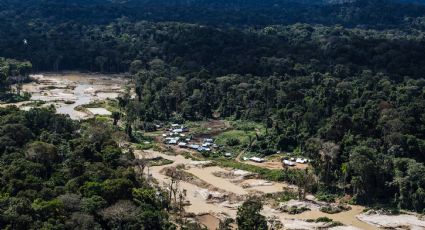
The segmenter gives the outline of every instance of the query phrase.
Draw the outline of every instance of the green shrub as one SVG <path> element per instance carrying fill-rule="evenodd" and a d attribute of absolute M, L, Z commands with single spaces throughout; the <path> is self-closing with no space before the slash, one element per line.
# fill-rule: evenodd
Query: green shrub
<path fill-rule="evenodd" d="M 171 160 L 170 160 L 160 157 L 157 158 L 149 161 L 149 166 L 161 166 L 171 164 L 174 162 Z"/>
<path fill-rule="evenodd" d="M 157 148 L 159 146 L 155 143 L 149 142 L 143 142 L 141 143 L 140 143 L 136 145 L 136 149 L 140 150 L 144 150 L 153 149 Z"/>
<path fill-rule="evenodd" d="M 316 219 L 317 224 L 318 222 L 322 222 L 329 223 L 334 221 L 330 218 L 326 217 L 320 217 Z"/>
<path fill-rule="evenodd" d="M 330 228 L 339 226 L 343 226 L 344 224 L 338 221 L 332 221 L 332 222 L 328 227 Z"/>
<path fill-rule="evenodd" d="M 255 122 L 243 121 L 237 120 L 239 121 L 233 121 L 231 124 L 235 129 L 245 131 L 251 131 L 260 130 L 264 128 L 263 125 L 260 124 Z"/>
<path fill-rule="evenodd" d="M 269 169 L 256 166 L 242 163 L 234 161 L 223 160 L 219 159 L 221 160 L 216 160 L 216 162 L 219 166 L 238 169 L 247 171 L 258 174 L 263 179 L 271 181 L 294 181 L 295 175 L 296 177 L 296 171 L 294 170 L 287 170 L 285 171 L 281 170 Z"/>
<path fill-rule="evenodd" d="M 335 201 L 337 197 L 337 195 L 333 194 L 331 194 L 323 192 L 320 192 L 316 194 L 316 198 L 320 201 L 328 202 L 330 203 L 335 202 Z"/>
<path fill-rule="evenodd" d="M 226 145 L 231 146 L 236 146 L 241 144 L 240 140 L 235 138 L 230 138 L 226 140 Z"/>
<path fill-rule="evenodd" d="M 351 207 L 347 206 L 340 205 L 336 206 L 334 206 L 328 205 L 330 206 L 325 206 L 320 208 L 320 211 L 325 212 L 323 213 L 334 214 L 339 213 L 343 211 L 347 211 L 351 209 Z"/>
<path fill-rule="evenodd" d="M 298 197 L 298 195 L 294 192 L 285 190 L 282 194 L 280 198 L 281 203 L 282 202 L 285 202 L 290 200 L 297 199 Z"/>
<path fill-rule="evenodd" d="M 292 206 L 290 207 L 286 207 L 282 209 L 283 212 L 287 212 L 289 214 L 293 215 L 302 213 L 306 211 L 308 211 L 312 210 L 306 207 L 302 207 Z"/>

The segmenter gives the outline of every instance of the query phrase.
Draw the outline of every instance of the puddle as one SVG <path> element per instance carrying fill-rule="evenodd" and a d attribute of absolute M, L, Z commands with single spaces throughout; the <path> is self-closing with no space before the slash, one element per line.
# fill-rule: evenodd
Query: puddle
<path fill-rule="evenodd" d="M 350 206 L 353 208 L 349 211 L 336 214 L 327 214 L 317 210 L 309 211 L 296 215 L 290 215 L 274 209 L 269 206 L 265 205 L 262 214 L 268 217 L 276 216 L 286 227 L 301 227 L 301 229 L 315 229 L 323 226 L 323 223 L 311 223 L 304 221 L 307 219 L 315 219 L 326 216 L 334 220 L 352 227 L 340 229 L 356 229 L 375 230 L 379 228 L 361 221 L 355 217 L 362 213 L 364 208 L 360 206 Z M 227 178 L 214 176 L 218 172 L 224 175 L 231 173 L 233 171 L 216 166 L 210 167 L 192 167 L 185 170 L 211 185 L 225 191 L 231 192 L 237 195 L 246 195 L 253 191 L 260 191 L 266 193 L 271 193 L 283 191 L 285 184 L 279 183 L 268 184 L 266 180 L 252 179 L 243 180 L 242 183 L 233 183 L 231 177 Z M 186 182 L 180 182 L 180 188 L 187 190 L 187 195 L 186 200 L 190 202 L 190 205 L 185 207 L 185 210 L 198 215 L 218 213 L 224 213 L 232 218 L 236 218 L 238 203 L 234 204 L 227 201 L 221 202 L 212 202 L 206 199 L 201 195 L 200 191 L 206 190 L 193 184 Z M 141 158 L 143 155 L 147 158 L 160 157 L 174 161 L 172 165 L 150 167 L 149 172 L 161 185 L 169 182 L 168 177 L 159 172 L 166 167 L 175 166 L 181 164 L 189 166 L 194 165 L 192 159 L 186 159 L 180 155 L 173 156 L 164 154 L 153 150 L 135 151 L 137 157 Z M 207 216 L 200 220 L 203 224 L 213 226 L 214 222 L 212 217 Z M 256 186 L 245 189 L 242 185 L 245 181 Z"/>

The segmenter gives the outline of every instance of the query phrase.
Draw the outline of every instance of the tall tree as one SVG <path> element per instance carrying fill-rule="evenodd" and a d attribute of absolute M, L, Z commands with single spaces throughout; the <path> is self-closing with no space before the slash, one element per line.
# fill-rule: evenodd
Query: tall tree
<path fill-rule="evenodd" d="M 248 198 L 238 209 L 236 221 L 239 230 L 250 230 L 254 229 L 259 230 L 267 230 L 267 222 L 266 218 L 262 215 L 260 213 L 263 207 L 262 202 L 257 198 Z"/>

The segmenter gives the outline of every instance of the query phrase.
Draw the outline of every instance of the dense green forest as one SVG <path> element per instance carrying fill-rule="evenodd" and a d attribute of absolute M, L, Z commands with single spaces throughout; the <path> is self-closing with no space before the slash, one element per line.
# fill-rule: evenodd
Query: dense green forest
<path fill-rule="evenodd" d="M 28 99 L 29 95 L 20 95 L 20 92 L 14 92 L 15 91 L 19 91 L 19 85 L 21 83 L 27 80 L 28 76 L 32 70 L 32 64 L 27 61 L 21 61 L 10 59 L 0 58 L 0 101 L 6 101 L 11 102 L 18 101 L 24 99 Z M 18 86 L 16 89 L 12 89 L 11 86 L 13 84 L 17 84 Z"/>
<path fill-rule="evenodd" d="M 6 35 L 0 37 L 1 56 L 31 60 L 35 70 L 71 70 L 75 69 L 108 72 L 117 72 L 128 71 L 133 60 L 140 60 L 142 65 L 147 67 L 150 61 L 160 60 L 180 71 L 189 72 L 206 70 L 215 76 L 234 73 L 267 76 L 273 74 L 304 74 L 310 72 L 333 72 L 335 68 L 342 65 L 351 74 L 367 69 L 377 72 L 382 72 L 398 79 L 408 76 L 414 78 L 422 77 L 425 71 L 424 64 L 424 35 L 422 31 L 414 30 L 405 32 L 396 30 L 376 31 L 296 24 L 289 26 L 271 26 L 256 30 L 220 29 L 196 25 L 173 23 L 158 23 L 144 22 L 132 23 L 124 18 L 110 24 L 95 26 L 83 26 L 72 23 L 60 24 L 48 31 L 37 25 L 39 32 L 26 31 L 20 27 L 16 28 L 18 35 L 14 36 Z M 22 43 L 25 38 L 29 44 Z"/>
<path fill-rule="evenodd" d="M 22 1 L 9 0 L 0 2 L 0 56 L 31 61 L 35 71 L 81 70 L 111 72 L 119 72 L 128 71 L 133 60 L 141 60 L 144 65 L 157 58 L 183 71 L 195 71 L 206 69 L 216 75 L 237 73 L 267 76 L 274 73 L 283 74 L 290 68 L 298 64 L 308 66 L 314 71 L 322 72 L 331 71 L 338 64 L 345 65 L 353 71 L 368 69 L 378 72 L 384 72 L 401 77 L 407 76 L 414 77 L 423 76 L 423 52 L 424 46 L 422 29 L 424 24 L 425 6 L 394 3 L 383 1 L 357 1 L 353 3 L 316 5 L 306 4 L 299 5 L 289 1 L 265 1 L 261 3 L 257 1 L 231 1 L 225 4 L 219 1 L 181 1 L 125 1 L 125 3 L 98 1 Z M 239 19 L 244 18 L 244 12 L 259 15 L 254 9 L 262 9 L 269 12 L 272 5 L 277 5 L 275 10 L 284 10 L 289 12 L 276 12 L 283 17 L 288 17 L 292 21 L 276 20 L 280 17 L 269 13 L 263 21 L 255 17 L 248 16 L 252 22 L 239 24 L 235 22 L 226 23 L 225 16 L 232 16 Z M 217 26 L 202 26 L 202 24 L 217 25 L 208 21 L 203 21 L 190 13 L 204 14 L 210 8 L 220 21 Z M 179 4 L 189 12 L 178 13 L 190 19 L 166 17 L 172 12 L 179 12 Z M 363 29 L 363 20 L 374 25 L 383 24 L 380 31 Z M 323 9 L 321 7 L 332 7 L 320 13 L 308 11 Z M 171 23 L 166 21 L 193 22 L 198 24 Z M 221 12 L 233 8 L 240 13 Z M 337 20 L 336 11 L 347 23 Z M 292 9 L 278 4 L 295 4 Z M 148 6 L 155 7 L 163 11 L 150 11 Z M 345 29 L 347 27 L 358 26 L 358 29 Z M 318 17 L 309 21 L 306 16 Z M 199 10 L 190 10 L 186 4 Z M 169 4 L 172 10 L 162 6 Z M 142 17 L 146 14 L 154 18 Z"/>
<path fill-rule="evenodd" d="M 349 27 L 385 28 L 407 26 L 410 20 L 424 15 L 425 6 L 418 4 L 404 4 L 396 0 L 359 0 L 355 1 L 347 0 L 265 0 L 261 1 L 251 0 L 134 0 L 29 0 L 22 1 L 18 0 L 3 0 L 0 4 L 4 17 L 10 20 L 17 18 L 24 20 L 32 19 L 36 20 L 43 19 L 50 23 L 61 23 L 72 21 L 84 24 L 98 24 L 111 22 L 123 16 L 127 17 L 134 21 L 146 20 L 153 21 L 174 21 L 205 24 L 217 26 L 235 27 L 244 26 L 264 26 L 274 24 L 282 24 L 305 23 L 331 25 L 339 24 Z"/>
<path fill-rule="evenodd" d="M 137 99 L 127 102 L 127 113 L 140 118 L 147 123 L 156 120 L 197 120 L 217 116 L 258 121 L 266 124 L 269 129 L 267 135 L 259 137 L 252 150 L 266 155 L 273 154 L 278 150 L 291 151 L 299 147 L 315 161 L 315 169 L 323 187 L 327 191 L 351 193 L 357 197 L 359 202 L 391 201 L 403 208 L 412 208 L 421 212 L 425 207 L 424 191 L 425 187 L 425 125 L 425 79 L 406 79 L 398 83 L 384 74 L 365 70 L 358 74 L 351 73 L 341 65 L 331 73 L 307 72 L 299 75 L 274 75 L 266 77 L 232 74 L 214 78 L 206 71 L 195 74 L 177 75 L 156 69 L 139 71 L 136 78 Z"/>
<path fill-rule="evenodd" d="M 418 4 L 404 4 L 393 1 L 359 1 L 330 4 L 320 2 L 260 1 L 67 1 L 4 0 L 0 2 L 0 55 L 9 59 L 0 59 L 0 81 L 4 87 L 8 77 L 28 74 L 29 63 L 21 65 L 10 59 L 29 60 L 35 72 L 69 70 L 108 72 L 129 72 L 134 78 L 136 98 L 123 95 L 120 99 L 128 129 L 139 130 L 134 121 L 141 120 L 150 128 L 154 121 L 179 121 L 218 118 L 249 120 L 264 123 L 268 133 L 259 137 L 252 150 L 266 156 L 278 151 L 301 151 L 313 160 L 314 170 L 320 181 L 317 191 L 329 193 L 353 195 L 355 202 L 366 204 L 382 203 L 419 212 L 425 211 L 425 66 L 425 7 Z M 10 227 L 35 228 L 56 225 L 72 229 L 76 218 L 93 227 L 113 228 L 118 225 L 139 228 L 168 223 L 163 209 L 168 206 L 151 197 L 152 189 L 128 167 L 132 160 L 130 155 L 123 154 L 113 136 L 114 128 L 95 123 L 78 124 L 44 110 L 21 112 L 14 110 L 0 110 L 0 130 L 1 176 L 0 223 Z M 117 220 L 112 217 L 115 207 L 124 205 L 134 219 Z"/>
<path fill-rule="evenodd" d="M 162 229 L 166 229 L 173 226 L 168 223 L 168 218 L 165 209 L 168 205 L 166 200 L 151 187 L 139 176 L 135 172 L 131 166 L 135 163 L 133 153 L 123 152 L 119 147 L 119 143 L 125 141 L 125 137 L 115 128 L 103 123 L 93 121 L 79 124 L 62 115 L 55 115 L 54 111 L 42 110 L 33 110 L 29 112 L 22 112 L 16 109 L 0 109 L 0 225 L 2 229 Z"/>

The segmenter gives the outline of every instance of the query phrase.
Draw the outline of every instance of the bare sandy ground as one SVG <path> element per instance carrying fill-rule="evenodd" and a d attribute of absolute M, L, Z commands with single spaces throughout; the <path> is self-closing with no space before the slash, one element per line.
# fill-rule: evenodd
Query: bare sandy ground
<path fill-rule="evenodd" d="M 345 230 L 358 229 L 373 230 L 378 229 L 377 227 L 361 221 L 356 218 L 357 215 L 361 214 L 364 208 L 359 206 L 352 206 L 352 210 L 336 214 L 329 214 L 323 213 L 318 210 L 308 211 L 298 215 L 290 215 L 282 212 L 265 204 L 262 214 L 268 217 L 277 217 L 284 225 L 284 229 L 314 229 L 326 227 L 326 223 L 316 223 L 304 221 L 307 219 L 314 219 L 325 216 L 349 226 L 352 228 L 338 228 Z M 226 178 L 215 176 L 215 172 L 231 173 L 231 170 L 215 166 L 211 167 L 187 167 L 186 171 L 220 189 L 226 191 L 239 195 L 246 195 L 253 192 L 259 192 L 272 193 L 282 191 L 286 184 L 282 183 L 275 183 L 272 185 L 251 187 L 247 188 L 240 183 L 231 182 L 236 178 Z M 206 190 L 191 183 L 181 181 L 180 186 L 181 189 L 186 189 L 187 193 L 186 199 L 191 203 L 186 207 L 186 211 L 199 215 L 203 215 L 207 213 L 216 216 L 216 214 L 225 214 L 229 217 L 236 218 L 237 208 L 241 203 L 223 202 L 212 202 L 204 198 L 199 191 Z M 161 184 L 169 182 L 169 178 L 161 173 L 161 170 L 167 167 L 179 165 L 195 165 L 191 159 L 187 159 L 180 155 L 173 156 L 164 154 L 153 150 L 137 151 L 135 153 L 138 158 L 144 157 L 147 158 L 160 156 L 175 162 L 171 165 L 151 167 L 148 172 Z M 259 183 L 267 181 L 248 179 L 244 181 Z"/>
<path fill-rule="evenodd" d="M 199 193 L 203 188 L 197 186 L 187 182 L 181 181 L 179 187 L 187 191 L 187 195 L 186 200 L 190 202 L 191 205 L 187 206 L 186 209 L 187 212 L 198 214 L 213 213 L 225 213 L 232 217 L 236 217 L 236 209 L 232 209 L 219 205 L 221 204 L 207 202 Z M 149 170 L 149 174 L 151 174 L 151 177 L 155 179 L 162 185 L 170 182 L 169 178 L 160 172 L 166 167 L 174 166 L 183 164 L 187 165 L 191 164 L 192 160 L 187 159 L 180 155 L 175 156 L 171 156 L 151 150 L 143 151 L 135 151 L 136 157 L 141 157 L 145 156 L 147 158 L 162 157 L 166 159 L 174 161 L 173 165 L 159 166 L 151 167 Z"/>
<path fill-rule="evenodd" d="M 381 228 L 394 229 L 400 229 L 421 230 L 425 229 L 425 219 L 420 220 L 417 216 L 411 215 L 388 215 L 370 212 L 367 213 L 364 213 L 358 216 L 360 220 L 373 225 Z"/>
<path fill-rule="evenodd" d="M 213 173 L 219 171 L 228 171 L 226 170 L 216 166 L 213 167 L 203 168 L 191 168 L 187 171 L 195 175 L 199 178 L 209 183 L 214 186 L 230 192 L 232 192 L 238 195 L 247 195 L 249 192 L 242 188 L 242 187 L 235 184 L 230 181 L 230 180 L 214 176 Z"/>
<path fill-rule="evenodd" d="M 306 212 L 296 215 L 288 215 L 291 217 L 301 219 L 316 219 L 320 217 L 327 217 L 333 219 L 334 221 L 338 221 L 348 226 L 351 226 L 366 230 L 375 230 L 379 229 L 377 227 L 372 225 L 365 222 L 360 221 L 357 217 L 359 215 L 363 213 L 364 207 L 360 206 L 351 206 L 351 210 L 334 214 L 330 214 L 324 213 L 318 210 L 314 210 Z"/>
<path fill-rule="evenodd" d="M 94 74 L 72 73 L 56 74 L 47 74 L 33 75 L 31 76 L 34 81 L 23 85 L 22 91 L 32 93 L 31 101 L 43 101 L 47 103 L 44 106 L 54 105 L 58 113 L 68 115 L 75 120 L 85 119 L 97 114 L 104 115 L 110 115 L 110 111 L 98 110 L 102 108 L 93 108 L 93 111 L 88 113 L 80 111 L 76 111 L 75 108 L 81 105 L 88 104 L 91 102 L 99 100 L 104 100 L 108 98 L 116 98 L 123 89 L 126 83 L 125 79 L 119 76 L 111 75 Z M 11 104 L 23 109 L 30 109 L 30 106 L 21 106 L 29 102 L 20 102 L 22 103 Z M 9 105 L 7 104 L 3 104 L 2 107 Z"/>
<path fill-rule="evenodd" d="M 95 115 L 110 116 L 112 113 L 104 108 L 87 108 L 87 109 L 91 114 Z"/>
<path fill-rule="evenodd" d="M 210 214 L 206 214 L 204 215 L 200 215 L 197 217 L 198 221 L 204 225 L 209 229 L 214 229 L 214 230 L 218 228 L 219 227 L 220 219 Z"/>

